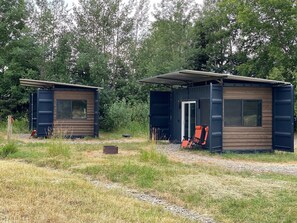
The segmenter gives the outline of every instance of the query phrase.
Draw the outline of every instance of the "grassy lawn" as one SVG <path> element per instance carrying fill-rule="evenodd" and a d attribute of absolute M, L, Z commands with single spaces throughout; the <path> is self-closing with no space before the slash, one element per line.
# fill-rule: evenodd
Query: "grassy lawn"
<path fill-rule="evenodd" d="M 119 182 L 129 187 L 142 191 L 156 194 L 173 203 L 179 204 L 203 214 L 207 214 L 219 222 L 297 222 L 297 177 L 278 174 L 265 174 L 246 172 L 237 172 L 209 165 L 204 163 L 192 164 L 183 164 L 169 160 L 166 156 L 158 154 L 154 149 L 155 145 L 148 142 L 136 143 L 124 143 L 118 144 L 120 151 L 119 155 L 102 155 L 102 145 L 65 144 L 62 140 L 52 140 L 46 143 L 16 143 L 18 150 L 15 154 L 9 154 L 6 160 L 24 160 L 38 166 L 67 170 L 75 174 L 89 175 L 96 179 L 106 181 Z M 246 156 L 248 160 L 248 154 L 236 154 L 231 157 L 226 154 L 224 158 L 229 159 L 238 156 Z M 58 193 L 71 193 L 71 189 L 63 188 Z M 88 186 L 84 193 L 90 193 L 95 190 Z M 144 220 L 143 216 L 149 218 L 145 213 L 138 219 Z M 260 157 L 265 154 L 250 154 Z M 131 201 L 131 206 L 139 207 Z M 146 223 L 155 220 L 145 219 Z M 55 189 L 55 185 L 51 185 L 50 180 L 48 184 Z M 128 221 L 137 221 L 131 217 Z M 71 204 L 68 209 L 71 213 Z M 35 184 L 31 183 L 33 190 Z M 96 210 L 90 209 L 91 213 Z M 89 205 L 87 201 L 83 204 Z M 258 157 L 258 161 L 263 161 Z"/>
<path fill-rule="evenodd" d="M 1 222 L 99 222 L 186 222 L 186 221 L 170 214 L 161 209 L 125 196 L 119 191 L 108 191 L 102 188 L 97 188 L 75 175 L 71 175 L 34 166 L 22 163 L 7 161 L 0 161 L 0 200 L 1 204 L 0 209 L 0 218 Z"/>

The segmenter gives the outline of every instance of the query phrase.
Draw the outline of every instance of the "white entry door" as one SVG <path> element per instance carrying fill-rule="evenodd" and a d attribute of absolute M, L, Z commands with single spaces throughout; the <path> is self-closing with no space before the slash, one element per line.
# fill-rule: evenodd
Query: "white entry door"
<path fill-rule="evenodd" d="M 182 103 L 182 108 L 181 127 L 181 139 L 182 141 L 185 137 L 186 139 L 193 136 L 195 131 L 196 119 L 196 101 L 185 101 L 183 102 Z"/>

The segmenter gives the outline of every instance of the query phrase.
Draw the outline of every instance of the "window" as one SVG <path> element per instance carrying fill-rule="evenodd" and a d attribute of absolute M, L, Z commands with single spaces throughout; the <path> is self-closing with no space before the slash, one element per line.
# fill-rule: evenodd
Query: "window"
<path fill-rule="evenodd" d="M 254 127 L 262 126 L 262 101 L 260 100 L 239 100 L 235 99 L 237 100 L 224 100 L 224 126 L 229 127 L 235 126 Z"/>
<path fill-rule="evenodd" d="M 225 126 L 241 126 L 242 124 L 242 101 L 240 100 L 225 100 L 224 103 L 224 121 Z"/>
<path fill-rule="evenodd" d="M 57 100 L 57 119 L 86 119 L 87 117 L 87 101 L 85 100 Z"/>

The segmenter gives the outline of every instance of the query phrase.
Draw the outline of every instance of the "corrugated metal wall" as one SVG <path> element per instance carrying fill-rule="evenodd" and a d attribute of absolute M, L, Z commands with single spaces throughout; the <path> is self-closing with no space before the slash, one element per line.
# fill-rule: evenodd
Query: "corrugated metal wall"
<path fill-rule="evenodd" d="M 195 87 L 191 87 L 183 89 L 174 89 L 172 92 L 172 98 L 171 107 L 172 111 L 171 115 L 172 119 L 171 130 L 171 141 L 176 142 L 176 143 L 181 141 L 181 102 L 184 101 L 196 101 L 196 125 L 201 124 L 200 121 L 200 117 L 199 100 L 202 99 L 209 99 L 210 97 L 210 86 L 197 86 Z"/>
<path fill-rule="evenodd" d="M 159 91 L 151 91 L 150 94 L 150 138 L 152 138 L 154 133 L 157 140 L 158 139 L 167 139 L 165 140 L 171 139 L 171 135 L 170 128 L 171 130 L 170 118 L 172 117 L 170 113 L 171 113 L 171 105 L 172 107 L 171 98 L 171 92 Z"/>
<path fill-rule="evenodd" d="M 37 92 L 37 136 L 40 137 L 45 137 L 51 133 L 53 126 L 53 91 L 51 90 L 45 90 L 39 89 Z"/>
<path fill-rule="evenodd" d="M 209 143 L 209 147 L 211 152 L 221 152 L 223 148 L 222 147 L 223 125 L 222 127 L 223 115 L 223 86 L 219 85 L 215 85 L 211 84 L 210 87 L 210 99 L 211 97 L 210 104 L 210 120 Z"/>
<path fill-rule="evenodd" d="M 99 91 L 95 91 L 94 94 L 94 137 L 98 137 L 99 135 Z"/>
<path fill-rule="evenodd" d="M 294 152 L 294 94 L 294 89 L 292 84 L 287 86 L 277 86 L 273 88 L 273 149 Z"/>
<path fill-rule="evenodd" d="M 29 111 L 29 130 L 32 131 L 32 130 L 36 130 L 37 126 L 37 93 L 35 92 L 36 93 L 32 93 L 30 94 L 30 98 L 29 102 L 30 100 Z"/>

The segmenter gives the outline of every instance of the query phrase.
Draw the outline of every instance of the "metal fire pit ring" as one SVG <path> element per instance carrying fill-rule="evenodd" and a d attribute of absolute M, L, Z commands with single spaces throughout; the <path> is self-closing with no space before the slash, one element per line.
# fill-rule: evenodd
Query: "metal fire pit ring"
<path fill-rule="evenodd" d="M 103 153 L 106 154 L 118 154 L 118 147 L 116 146 L 112 146 L 108 145 L 110 146 L 104 146 L 103 149 Z"/>

